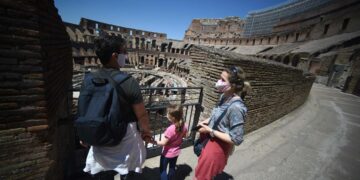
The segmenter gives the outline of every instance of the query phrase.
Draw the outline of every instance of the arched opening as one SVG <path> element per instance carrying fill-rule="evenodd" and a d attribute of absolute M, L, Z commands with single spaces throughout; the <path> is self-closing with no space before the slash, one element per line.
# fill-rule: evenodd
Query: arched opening
<path fill-rule="evenodd" d="M 94 57 L 92 58 L 91 59 L 91 65 L 96 65 L 96 61 Z"/>
<path fill-rule="evenodd" d="M 275 60 L 277 62 L 281 62 L 281 56 L 277 56 Z"/>
<path fill-rule="evenodd" d="M 295 67 L 297 67 L 298 64 L 300 60 L 300 56 L 299 55 L 295 55 L 292 60 L 291 65 Z"/>
<path fill-rule="evenodd" d="M 140 64 L 144 64 L 144 56 L 141 56 L 140 60 Z"/>
<path fill-rule="evenodd" d="M 290 61 L 290 58 L 288 54 L 287 57 L 286 55 L 283 61 L 283 65 L 284 64 L 288 65 Z"/>
<path fill-rule="evenodd" d="M 84 65 L 86 66 L 90 64 L 89 59 L 86 57 L 84 60 Z"/>
<path fill-rule="evenodd" d="M 164 64 L 164 59 L 159 59 L 158 67 L 162 67 Z"/>
<path fill-rule="evenodd" d="M 272 55 L 268 58 L 271 60 L 273 60 L 274 57 Z"/>

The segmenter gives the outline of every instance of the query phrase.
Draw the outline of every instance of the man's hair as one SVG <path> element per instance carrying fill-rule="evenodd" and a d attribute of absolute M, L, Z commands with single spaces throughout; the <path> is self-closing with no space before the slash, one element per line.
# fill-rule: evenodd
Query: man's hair
<path fill-rule="evenodd" d="M 103 65 L 104 65 L 108 64 L 112 55 L 112 53 L 116 52 L 119 53 L 119 49 L 123 46 L 125 49 L 126 47 L 126 42 L 123 38 L 119 36 L 101 35 L 100 36 L 96 38 L 94 42 L 95 46 L 95 52 L 98 57 Z"/>

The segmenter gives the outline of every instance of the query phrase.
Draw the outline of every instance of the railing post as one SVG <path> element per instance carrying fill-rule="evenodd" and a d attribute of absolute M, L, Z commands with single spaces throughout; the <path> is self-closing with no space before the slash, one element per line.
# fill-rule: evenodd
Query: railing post
<path fill-rule="evenodd" d="M 185 97 L 186 93 L 186 89 L 185 88 L 181 90 L 181 104 L 184 104 L 185 103 L 185 99 L 186 95 Z"/>
<path fill-rule="evenodd" d="M 149 95 L 149 99 L 148 106 L 151 107 L 152 103 L 152 97 L 153 89 L 149 88 L 149 92 L 150 90 Z"/>
<path fill-rule="evenodd" d="M 196 106 L 195 105 L 195 110 L 194 119 L 192 127 L 194 127 L 198 124 L 201 112 L 203 108 L 202 107 L 203 92 L 203 88 L 201 87 L 200 86 L 200 90 L 198 102 Z M 192 132 L 191 137 L 193 141 L 195 138 L 196 132 Z"/>

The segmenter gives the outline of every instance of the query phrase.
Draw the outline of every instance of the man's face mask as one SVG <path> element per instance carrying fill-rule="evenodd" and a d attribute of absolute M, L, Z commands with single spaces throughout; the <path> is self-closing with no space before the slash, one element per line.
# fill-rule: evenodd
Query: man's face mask
<path fill-rule="evenodd" d="M 127 58 L 127 55 L 123 54 L 118 54 L 117 62 L 120 67 L 124 67 L 125 66 L 125 62 Z"/>
<path fill-rule="evenodd" d="M 220 80 L 217 81 L 215 85 L 215 87 L 218 91 L 222 93 L 226 91 L 229 87 L 230 89 L 230 84 L 227 82 L 220 79 Z"/>

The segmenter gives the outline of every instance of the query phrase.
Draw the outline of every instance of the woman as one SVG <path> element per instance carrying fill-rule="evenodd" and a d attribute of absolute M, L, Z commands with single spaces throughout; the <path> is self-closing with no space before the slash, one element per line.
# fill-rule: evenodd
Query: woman
<path fill-rule="evenodd" d="M 243 140 L 243 136 L 244 132 L 243 127 L 246 115 L 247 109 L 243 102 L 243 99 L 250 87 L 249 83 L 244 81 L 245 79 L 245 72 L 239 67 L 235 67 L 233 66 L 223 71 L 220 76 L 220 80 L 218 80 L 215 86 L 219 92 L 223 93 L 220 98 L 218 106 L 213 109 L 210 118 L 199 123 L 200 128 L 199 132 L 203 134 L 207 134 L 211 137 L 202 151 L 198 160 L 198 164 L 195 170 L 195 179 L 200 180 L 209 180 L 221 173 L 225 167 L 228 158 L 232 150 L 234 145 L 240 145 Z"/>

